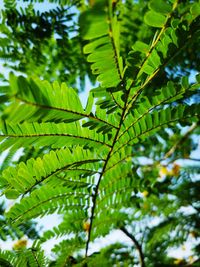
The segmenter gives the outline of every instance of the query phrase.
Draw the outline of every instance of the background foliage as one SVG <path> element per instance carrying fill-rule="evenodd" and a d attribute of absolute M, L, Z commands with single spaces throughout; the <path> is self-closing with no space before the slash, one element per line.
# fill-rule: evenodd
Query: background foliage
<path fill-rule="evenodd" d="M 42 10 L 39 2 L 20 2 L 4 0 L 4 7 L 1 11 L 0 32 L 0 55 L 1 61 L 10 73 L 9 78 L 1 73 L 0 102 L 0 150 L 4 156 L 0 171 L 0 185 L 2 196 L 12 200 L 12 206 L 5 211 L 3 203 L 1 207 L 0 235 L 3 240 L 12 239 L 16 240 L 11 251 L 1 250 L 0 255 L 0 265 L 5 266 L 163 266 L 200 266 L 199 227 L 200 223 L 199 212 L 199 160 L 198 154 L 199 128 L 199 67 L 200 53 L 198 47 L 200 39 L 200 6 L 198 1 L 157 0 L 147 1 L 116 1 L 112 0 L 74 1 L 61 0 L 50 3 L 44 0 Z M 119 242 L 107 245 L 94 254 L 90 252 L 98 238 L 107 237 L 110 232 L 120 233 L 130 239 L 132 246 Z M 33 219 L 42 217 L 50 214 L 59 214 L 61 221 L 53 229 L 37 233 Z M 52 249 L 53 259 L 47 257 L 42 249 L 43 245 L 54 237 L 59 241 Z M 189 242 L 192 251 L 182 256 L 171 256 L 170 250 L 183 248 Z M 91 87 L 86 106 L 82 105 L 77 92 L 83 91 L 87 85 Z M 27 239 L 34 240 L 32 247 L 27 247 Z M 43 12 L 44 5 L 49 6 Z"/>

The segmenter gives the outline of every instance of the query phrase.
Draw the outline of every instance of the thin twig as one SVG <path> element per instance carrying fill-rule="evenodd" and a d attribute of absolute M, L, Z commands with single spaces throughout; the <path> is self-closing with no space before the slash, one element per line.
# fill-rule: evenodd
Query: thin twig
<path fill-rule="evenodd" d="M 130 233 L 129 233 L 125 227 L 120 227 L 120 230 L 130 238 L 133 242 L 137 250 L 139 255 L 139 259 L 141 267 L 145 267 L 144 255 L 142 249 L 141 245 L 139 243 L 134 236 Z"/>
<path fill-rule="evenodd" d="M 197 128 L 197 124 L 195 122 L 182 137 L 180 140 L 175 143 L 165 155 L 164 158 L 165 159 L 169 158 L 175 151 L 178 148 L 184 143 L 192 132 Z"/>

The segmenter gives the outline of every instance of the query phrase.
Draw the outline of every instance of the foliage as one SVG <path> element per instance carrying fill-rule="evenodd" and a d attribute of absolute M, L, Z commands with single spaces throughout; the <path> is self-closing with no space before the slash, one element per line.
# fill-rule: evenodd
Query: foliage
<path fill-rule="evenodd" d="M 4 216 L 5 210 L 5 204 L 3 203 L 1 203 L 0 208 L 0 215 L 1 215 L 0 219 L 0 223 L 2 230 L 0 233 L 1 239 L 2 240 L 6 241 L 7 240 L 10 238 L 15 239 L 19 239 L 23 237 L 25 235 L 29 238 L 34 240 L 39 238 L 39 234 L 37 233 L 35 229 L 36 223 L 30 222 L 31 221 L 23 222 L 17 227 L 13 227 L 12 225 L 9 225 L 9 223 Z M 5 226 L 6 224 L 6 228 Z"/>
<path fill-rule="evenodd" d="M 19 60 L 18 69 L 27 75 L 20 76 L 10 73 L 9 83 L 4 83 L 1 87 L 0 151 L 8 150 L 8 154 L 1 168 L 0 189 L 5 197 L 14 201 L 13 206 L 5 214 L 7 220 L 12 227 L 17 227 L 24 222 L 51 214 L 59 214 L 63 220 L 52 229 L 44 232 L 31 248 L 22 248 L 18 251 L 2 251 L 0 259 L 5 266 L 136 266 L 198 266 L 199 262 L 199 171 L 199 158 L 192 158 L 192 153 L 197 147 L 199 132 L 199 75 L 191 82 L 191 71 L 195 72 L 199 70 L 199 53 L 197 46 L 199 41 L 200 11 L 198 1 L 130 1 L 95 0 L 88 3 L 76 1 L 79 10 L 78 29 L 79 34 L 72 38 L 68 35 L 72 26 L 67 26 L 67 22 L 73 20 L 74 14 L 67 14 L 69 6 L 62 6 L 57 9 L 44 13 L 33 11 L 34 4 L 23 12 L 8 6 L 3 12 L 3 20 L 1 26 L 5 35 L 1 50 L 1 54 L 15 62 Z M 106 246 L 96 253 L 90 253 L 90 249 L 97 240 L 117 230 L 132 241 L 131 247 L 120 242 Z M 90 90 L 86 106 L 82 105 L 76 89 L 70 87 L 80 79 L 84 80 L 87 74 L 93 82 L 95 76 L 97 87 Z M 175 259 L 168 253 L 170 249 L 181 247 L 190 238 L 193 245 L 193 250 L 190 256 L 183 259 Z M 47 260 L 40 247 L 51 238 L 63 238 L 53 249 L 55 260 Z M 12 159 L 20 149 L 24 150 L 17 162 Z M 60 43 L 54 35 L 56 33 L 62 36 Z M 65 83 L 66 77 L 62 74 L 67 70 L 69 74 Z M 14 43 L 11 51 L 9 42 Z M 66 50 L 61 44 L 66 43 Z M 59 81 L 54 81 L 57 74 Z M 26 23 L 30 20 L 34 25 Z M 45 62 L 47 54 L 49 61 Z M 31 56 L 34 49 L 35 56 Z"/>
<path fill-rule="evenodd" d="M 2 34 L 0 38 L 1 42 L 0 58 L 4 59 L 4 66 L 9 69 L 26 73 L 28 75 L 33 75 L 33 73 L 41 78 L 51 81 L 57 80 L 61 82 L 68 81 L 68 84 L 75 86 L 78 82 L 77 77 L 79 77 L 79 81 L 81 84 L 81 88 L 83 89 L 86 72 L 86 67 L 82 54 L 78 30 L 76 10 L 74 10 L 72 6 L 60 6 L 55 4 L 45 11 L 40 11 L 40 6 L 36 9 L 34 8 L 34 4 L 30 3 L 24 9 L 15 2 L 11 4 L 10 1 L 5 1 L 5 8 L 2 12 L 2 18 L 0 26 L 0 30 Z"/>

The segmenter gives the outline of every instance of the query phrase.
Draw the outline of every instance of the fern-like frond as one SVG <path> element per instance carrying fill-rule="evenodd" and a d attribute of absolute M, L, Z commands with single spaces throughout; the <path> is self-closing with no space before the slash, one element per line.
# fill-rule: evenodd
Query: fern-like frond
<path fill-rule="evenodd" d="M 39 244 L 35 243 L 32 248 L 28 249 L 22 249 L 15 252 L 11 251 L 0 251 L 0 266 L 5 267 L 24 267 L 28 266 L 33 267 L 43 267 L 47 266 L 48 262 L 44 255 L 44 253 Z"/>
<path fill-rule="evenodd" d="M 35 122 L 33 123 L 29 123 L 25 122 L 20 124 L 1 122 L 1 126 L 0 140 L 4 141 L 0 145 L 0 149 L 3 151 L 10 147 L 14 146 L 16 149 L 18 148 L 30 146 L 41 147 L 50 146 L 53 148 L 61 148 L 65 146 L 69 146 L 78 144 L 83 146 L 86 145 L 89 147 L 99 147 L 105 145 L 105 149 L 110 147 L 109 142 L 107 135 L 103 135 L 99 133 L 91 131 L 87 128 L 82 128 L 79 122 L 74 122 L 66 124 L 64 123 L 52 123 L 54 122 L 40 123 Z"/>
<path fill-rule="evenodd" d="M 9 211 L 6 214 L 7 218 L 9 219 L 12 224 L 18 224 L 22 221 L 27 220 L 25 219 L 32 218 L 41 217 L 45 215 L 51 214 L 55 212 L 61 213 L 65 210 L 69 210 L 69 212 L 74 209 L 77 210 L 82 209 L 86 209 L 89 207 L 88 190 L 81 188 L 80 192 L 73 192 L 63 187 L 58 188 L 52 188 L 48 186 L 44 186 L 41 188 L 36 190 L 30 194 L 30 196 L 24 198 L 18 203 L 11 207 Z"/>
<path fill-rule="evenodd" d="M 10 95 L 15 98 L 15 103 L 8 107 L 8 109 L 5 113 L 5 118 L 7 113 L 9 114 L 9 118 L 12 118 L 12 122 L 31 121 L 37 121 L 42 119 L 42 121 L 52 121 L 50 120 L 59 121 L 72 121 L 80 119 L 84 116 L 84 111 L 82 107 L 81 103 L 76 92 L 72 89 L 68 88 L 64 82 L 61 86 L 56 82 L 51 86 L 49 82 L 43 81 L 38 80 L 40 79 L 34 78 L 28 80 L 21 76 L 17 79 L 14 75 L 10 75 Z"/>
<path fill-rule="evenodd" d="M 32 247 L 25 250 L 26 251 L 21 251 L 21 253 L 19 253 L 19 259 L 23 259 L 25 262 L 25 264 L 23 265 L 18 265 L 23 267 L 27 266 L 34 267 L 43 267 L 48 266 L 49 262 L 46 257 L 45 258 L 44 252 L 40 245 L 40 243 L 36 241 L 36 242 L 33 243 Z"/>
<path fill-rule="evenodd" d="M 180 120 L 186 120 L 189 118 L 190 121 L 196 117 L 198 121 L 199 114 L 198 113 L 199 105 L 185 106 L 187 105 L 179 105 L 173 108 L 169 107 L 165 109 L 160 110 L 149 113 L 144 116 L 140 116 L 134 123 L 132 123 L 133 119 L 129 115 L 129 126 L 127 130 L 123 130 L 123 134 L 120 137 L 117 143 L 116 142 L 114 153 L 119 153 L 120 149 L 127 145 L 132 145 L 144 140 L 149 136 L 153 134 L 159 130 L 163 127 L 165 127 L 170 124 L 176 123 Z M 125 129 L 124 124 L 122 129 Z"/>
<path fill-rule="evenodd" d="M 133 45 L 133 49 L 130 53 L 130 58 L 131 66 L 127 63 L 127 74 L 132 71 L 132 76 L 130 75 L 129 81 L 127 85 L 128 90 L 130 90 L 129 97 L 127 103 L 128 111 L 134 105 L 142 91 L 146 88 L 159 73 L 163 69 L 186 47 L 190 45 L 194 40 L 192 36 L 198 35 L 198 26 L 197 29 L 194 26 L 194 31 L 191 36 L 192 28 L 192 24 L 196 18 L 195 14 L 190 13 L 191 18 L 187 22 L 188 31 L 183 40 L 184 33 L 177 34 L 177 30 L 179 25 L 175 25 L 173 19 L 176 9 L 178 5 L 178 1 L 174 1 L 173 5 L 168 5 L 168 11 L 163 14 L 158 12 L 157 3 L 149 6 L 150 10 L 146 14 L 147 18 L 146 23 L 151 26 L 160 28 L 159 32 L 156 32 L 151 44 L 146 43 L 138 41 Z M 162 17 L 162 23 L 159 25 L 161 26 L 151 25 L 155 15 L 158 14 Z M 181 28 L 181 19 L 179 22 Z M 171 27 L 168 25 L 171 23 Z"/>
<path fill-rule="evenodd" d="M 55 263 L 54 264 L 55 267 L 59 267 L 73 264 L 72 265 L 77 263 L 77 260 L 72 256 L 74 251 L 74 250 L 83 248 L 84 244 L 84 240 L 79 237 L 73 237 L 75 238 L 67 239 L 62 241 L 58 244 L 56 244 L 52 250 L 55 254 L 57 257 L 57 259 Z"/>
<path fill-rule="evenodd" d="M 113 87 L 117 86 L 122 80 L 122 71 L 123 73 L 122 58 L 120 57 L 119 46 L 119 22 L 117 21 L 117 17 L 113 12 L 112 5 L 111 1 L 104 0 L 99 1 L 95 1 L 95 3 L 92 8 L 81 15 L 80 22 L 82 26 L 82 35 L 84 39 L 91 42 L 84 47 L 84 53 L 90 54 L 87 58 L 88 61 L 92 63 L 92 72 L 97 75 L 97 79 L 101 84 L 101 86 L 106 88 Z M 88 24 L 91 27 L 87 27 Z"/>
<path fill-rule="evenodd" d="M 37 186 L 51 178 L 61 172 L 67 172 L 68 168 L 75 169 L 80 166 L 87 168 L 87 164 L 93 164 L 93 167 L 95 167 L 95 162 L 100 162 L 104 159 L 100 159 L 101 156 L 93 153 L 80 147 L 75 147 L 72 152 L 68 149 L 61 149 L 54 152 L 52 151 L 48 154 L 44 155 L 43 159 L 39 158 L 35 159 L 37 160 L 32 159 L 28 160 L 26 164 L 22 162 L 16 167 L 10 167 L 3 171 L 1 181 L 1 186 L 6 191 L 4 191 L 7 197 L 14 198 L 18 197 L 21 194 L 25 194 L 31 191 Z M 97 172 L 101 165 L 97 164 L 96 168 Z"/>
<path fill-rule="evenodd" d="M 10 87 L 7 93 L 10 97 L 11 103 L 7 108 L 4 113 L 4 118 L 10 121 L 17 123 L 25 121 L 32 122 L 36 122 L 40 121 L 45 122 L 51 121 L 58 122 L 72 122 L 84 118 L 88 118 L 93 121 L 102 125 L 107 125 L 111 127 L 116 127 L 105 120 L 104 120 L 95 116 L 91 115 L 91 110 L 86 108 L 87 114 L 84 110 L 81 103 L 77 93 L 74 89 L 68 88 L 66 84 L 62 82 L 61 87 L 56 81 L 52 85 L 46 81 L 42 81 L 37 78 L 33 78 L 27 79 L 21 76 L 18 78 L 11 74 L 10 77 Z"/>
<path fill-rule="evenodd" d="M 3 250 L 5 251 L 0 250 L 0 266 L 9 267 L 11 267 L 18 266 L 16 265 L 17 261 L 15 253 L 12 253 L 14 252 Z"/>
<path fill-rule="evenodd" d="M 55 226 L 50 230 L 45 231 L 42 236 L 41 239 L 42 242 L 45 242 L 53 238 L 56 238 L 66 236 L 66 238 L 69 234 L 74 233 L 74 234 L 78 233 L 82 233 L 85 231 L 83 227 L 84 223 L 88 219 L 86 210 L 82 209 L 74 209 L 64 213 L 62 222 L 56 226 Z M 73 220 L 73 224 L 71 223 Z"/>

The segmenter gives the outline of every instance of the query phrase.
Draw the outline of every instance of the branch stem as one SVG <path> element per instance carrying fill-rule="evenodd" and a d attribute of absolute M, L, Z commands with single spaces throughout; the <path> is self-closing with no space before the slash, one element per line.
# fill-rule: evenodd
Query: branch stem
<path fill-rule="evenodd" d="M 145 267 L 144 255 L 142 249 L 142 247 L 136 239 L 132 234 L 128 232 L 126 228 L 122 226 L 121 228 L 120 226 L 120 230 L 127 236 L 132 240 L 138 252 L 140 264 L 141 267 Z"/>
<path fill-rule="evenodd" d="M 180 146 L 184 143 L 193 131 L 197 128 L 197 124 L 195 122 L 182 137 L 179 141 L 175 143 L 165 155 L 164 158 L 165 159 L 169 158 Z"/>

